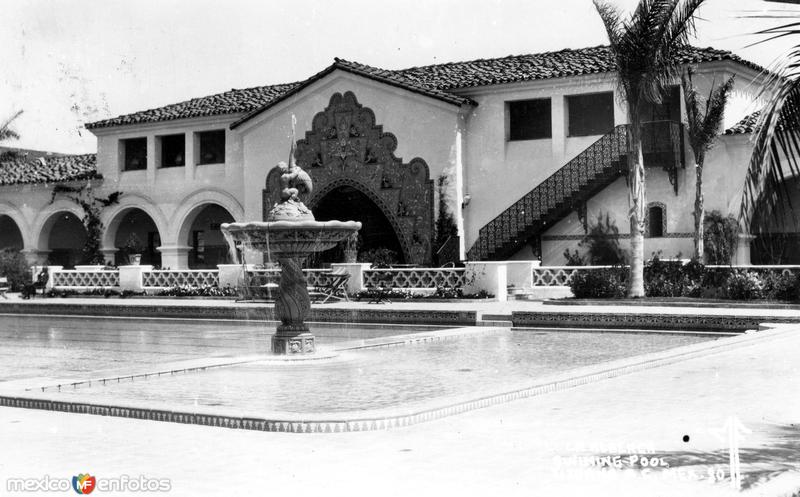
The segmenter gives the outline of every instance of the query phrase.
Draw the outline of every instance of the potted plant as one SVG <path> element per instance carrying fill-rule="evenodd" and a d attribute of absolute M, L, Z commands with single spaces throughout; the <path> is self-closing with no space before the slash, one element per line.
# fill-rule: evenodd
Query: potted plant
<path fill-rule="evenodd" d="M 123 247 L 128 257 L 128 261 L 130 265 L 139 265 L 141 261 L 141 254 L 143 250 L 143 244 L 137 235 L 132 232 L 127 238 Z"/>

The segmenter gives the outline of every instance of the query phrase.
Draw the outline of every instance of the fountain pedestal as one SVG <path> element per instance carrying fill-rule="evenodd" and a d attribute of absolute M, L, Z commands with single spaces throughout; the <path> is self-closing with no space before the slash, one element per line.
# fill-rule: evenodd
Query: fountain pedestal
<path fill-rule="evenodd" d="M 305 322 L 310 312 L 310 300 L 307 289 L 307 282 L 301 267 L 300 260 L 292 258 L 280 258 L 279 262 L 281 266 L 281 276 L 278 295 L 275 304 L 276 315 L 281 322 L 272 338 L 271 345 L 272 352 L 276 354 L 306 354 L 315 352 L 315 339 Z"/>

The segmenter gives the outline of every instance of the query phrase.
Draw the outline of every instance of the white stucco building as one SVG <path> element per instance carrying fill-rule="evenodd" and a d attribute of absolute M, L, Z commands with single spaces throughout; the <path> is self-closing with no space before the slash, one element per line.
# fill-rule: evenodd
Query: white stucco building
<path fill-rule="evenodd" d="M 53 197 L 54 184 L 90 185 L 98 198 L 122 191 L 119 202 L 102 209 L 104 255 L 113 262 L 131 231 L 145 243 L 144 261 L 174 268 L 213 266 L 226 258 L 218 224 L 231 221 L 262 220 L 272 201 L 266 188 L 269 172 L 277 162 L 289 159 L 292 115 L 297 118 L 297 162 L 313 176 L 316 188 L 308 202 L 318 219 L 353 219 L 363 221 L 362 250 L 389 248 L 402 263 L 433 264 L 448 250 L 458 259 L 541 259 L 546 266 L 564 264 L 563 250 L 577 246 L 589 221 L 607 211 L 625 237 L 628 231 L 626 186 L 623 171 L 626 110 L 618 97 L 611 55 L 607 46 L 395 70 L 384 70 L 338 59 L 328 68 L 300 83 L 237 89 L 85 125 L 97 138 L 97 154 L 5 163 L 0 169 L 0 245 L 22 248 L 32 262 L 46 260 L 66 266 L 76 263 L 83 240 L 80 207 L 60 194 Z M 677 82 L 674 93 L 663 105 L 648 109 L 646 130 L 647 198 L 655 221 L 648 229 L 645 254 L 661 250 L 665 257 L 692 252 L 693 160 L 682 130 L 683 102 Z M 737 215 L 750 149 L 746 122 L 722 136 L 706 160 L 706 209 Z M 694 48 L 683 53 L 677 63 L 696 67 L 695 82 L 706 95 L 713 82 L 735 74 L 737 98 L 750 99 L 760 68 L 727 51 Z M 433 234 L 442 194 L 444 208 L 452 215 L 459 235 L 444 246 Z"/>

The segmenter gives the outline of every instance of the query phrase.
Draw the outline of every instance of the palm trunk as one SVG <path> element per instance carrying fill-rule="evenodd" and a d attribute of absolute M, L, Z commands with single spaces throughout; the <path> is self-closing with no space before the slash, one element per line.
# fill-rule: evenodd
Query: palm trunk
<path fill-rule="evenodd" d="M 696 193 L 694 210 L 695 230 L 694 238 L 695 254 L 694 254 L 698 261 L 702 262 L 704 257 L 704 227 L 703 223 L 704 217 L 704 199 L 702 191 L 702 179 L 703 167 L 702 160 L 698 159 L 695 167 L 696 173 Z"/>
<path fill-rule="evenodd" d="M 629 182 L 630 229 L 631 245 L 628 297 L 636 298 L 645 296 L 644 285 L 644 243 L 645 197 L 645 173 L 641 139 L 640 126 L 638 122 L 634 122 L 629 126 L 630 138 L 630 154 L 628 158 L 629 170 L 628 174 Z"/>

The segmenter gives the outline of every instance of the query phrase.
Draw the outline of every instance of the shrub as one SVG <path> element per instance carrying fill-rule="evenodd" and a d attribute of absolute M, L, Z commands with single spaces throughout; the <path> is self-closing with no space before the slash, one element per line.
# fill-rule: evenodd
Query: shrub
<path fill-rule="evenodd" d="M 764 294 L 764 282 L 758 273 L 747 271 L 735 271 L 729 277 L 725 286 L 728 298 L 735 300 L 752 300 L 762 298 Z"/>
<path fill-rule="evenodd" d="M 587 248 L 587 257 L 589 265 L 618 265 L 626 263 L 626 254 L 621 248 L 619 242 L 619 231 L 614 222 L 610 220 L 608 213 L 606 213 L 605 218 L 602 213 L 598 215 L 597 222 L 590 226 L 587 233 L 578 246 Z"/>
<path fill-rule="evenodd" d="M 0 276 L 4 276 L 8 278 L 8 282 L 12 292 L 21 291 L 23 287 L 31 282 L 31 277 L 30 268 L 25 258 L 19 250 L 7 248 L 0 250 Z"/>
<path fill-rule="evenodd" d="M 620 298 L 624 296 L 626 288 L 626 281 L 627 271 L 621 268 L 605 268 L 593 270 L 579 271 L 573 277 L 570 283 L 570 286 L 575 298 Z"/>
<path fill-rule="evenodd" d="M 206 285 L 200 286 L 198 287 L 186 285 L 176 285 L 172 287 L 155 293 L 158 296 L 188 297 L 228 297 L 237 296 L 237 290 L 229 286 L 221 288 L 216 286 Z"/>
<path fill-rule="evenodd" d="M 398 263 L 398 257 L 396 252 L 387 248 L 382 247 L 373 249 L 360 253 L 358 259 L 362 262 L 372 263 L 372 266 L 376 268 L 382 268 L 389 267 L 390 265 Z"/>
<path fill-rule="evenodd" d="M 565 249 L 563 255 L 566 260 L 566 266 L 584 266 L 585 264 L 584 257 L 580 254 L 578 250 L 575 250 L 571 253 L 569 249 Z"/>
<path fill-rule="evenodd" d="M 763 292 L 765 298 L 770 299 L 788 301 L 795 301 L 798 297 L 798 279 L 795 274 L 790 272 L 779 274 L 770 272 L 764 276 L 763 281 L 764 285 Z"/>
<path fill-rule="evenodd" d="M 653 258 L 646 266 L 644 272 L 646 297 L 679 297 L 683 296 L 698 297 L 702 294 L 704 265 L 697 260 L 693 260 L 686 264 L 678 260 L 674 261 L 663 261 L 658 254 L 654 254 Z"/>

